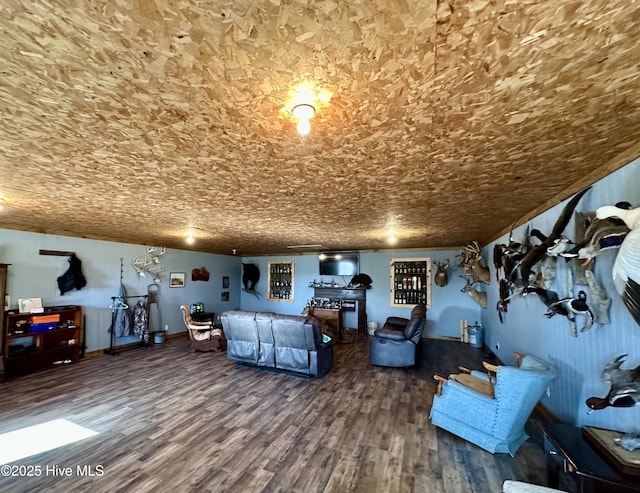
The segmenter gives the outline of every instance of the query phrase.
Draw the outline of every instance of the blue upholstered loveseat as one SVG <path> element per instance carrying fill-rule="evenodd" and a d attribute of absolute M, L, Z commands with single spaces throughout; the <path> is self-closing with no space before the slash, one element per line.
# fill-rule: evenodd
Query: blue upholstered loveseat
<path fill-rule="evenodd" d="M 492 453 L 508 453 L 513 456 L 528 437 L 523 428 L 533 409 L 557 374 L 555 369 L 548 363 L 527 354 L 522 360 L 519 368 L 499 365 L 495 379 L 493 398 L 451 379 L 442 385 L 441 395 L 434 396 L 430 417 L 433 424 L 465 439 Z M 473 370 L 472 376 L 487 380 L 487 374 Z"/>
<path fill-rule="evenodd" d="M 329 372 L 333 367 L 333 341 L 324 342 L 320 324 L 318 319 L 292 315 L 284 315 L 265 312 L 227 311 L 220 316 L 227 342 L 227 359 L 253 365 L 290 371 L 315 376 L 321 376 Z"/>

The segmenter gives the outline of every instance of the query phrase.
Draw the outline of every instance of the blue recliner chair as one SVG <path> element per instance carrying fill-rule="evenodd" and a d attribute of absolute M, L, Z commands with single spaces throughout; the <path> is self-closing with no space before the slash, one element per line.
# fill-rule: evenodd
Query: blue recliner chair
<path fill-rule="evenodd" d="M 498 366 L 495 379 L 482 372 L 474 371 L 470 375 L 490 383 L 486 386 L 491 391 L 487 393 L 476 390 L 482 385 L 475 385 L 475 389 L 450 377 L 441 386 L 441 394 L 434 396 L 430 417 L 433 424 L 479 446 L 492 453 L 509 453 L 512 457 L 528 437 L 524 429 L 525 424 L 538 401 L 542 398 L 550 383 L 556 378 L 557 372 L 549 363 L 525 354 L 519 367 Z"/>
<path fill-rule="evenodd" d="M 377 366 L 396 367 L 407 367 L 414 366 L 416 362 L 416 356 L 424 329 L 426 325 L 426 306 L 422 304 L 417 304 L 412 311 L 410 319 L 398 317 L 389 317 L 382 328 L 375 331 L 373 336 L 370 340 L 370 363 Z"/>

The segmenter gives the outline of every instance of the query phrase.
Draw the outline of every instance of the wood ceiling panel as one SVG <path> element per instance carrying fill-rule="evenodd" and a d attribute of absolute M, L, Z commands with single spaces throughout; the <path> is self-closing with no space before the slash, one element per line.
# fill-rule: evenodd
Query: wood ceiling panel
<path fill-rule="evenodd" d="M 0 196 L 6 200 L 0 226 L 214 252 L 249 254 L 283 253 L 292 244 L 320 244 L 333 249 L 385 249 L 388 231 L 395 230 L 399 248 L 455 248 L 474 239 L 487 241 L 545 203 L 572 195 L 587 175 L 595 179 L 606 162 L 606 173 L 624 164 L 618 156 L 629 157 L 640 139 L 640 84 L 634 35 L 640 21 L 639 5 L 622 0 L 573 2 L 376 0 L 372 2 L 302 1 L 60 1 L 44 3 L 11 0 L 0 7 L 0 131 L 4 149 L 0 159 Z M 298 137 L 291 117 L 292 91 L 301 82 L 332 95 L 328 103 L 319 105 L 309 136 Z M 190 228 L 198 240 L 192 248 L 183 243 Z"/>

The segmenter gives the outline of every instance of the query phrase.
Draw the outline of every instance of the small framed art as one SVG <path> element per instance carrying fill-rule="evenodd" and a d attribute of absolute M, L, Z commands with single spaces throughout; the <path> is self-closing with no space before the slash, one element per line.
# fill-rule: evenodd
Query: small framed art
<path fill-rule="evenodd" d="M 185 280 L 186 276 L 185 273 L 174 272 L 170 272 L 170 279 L 169 284 L 171 288 L 176 288 L 185 287 Z"/>

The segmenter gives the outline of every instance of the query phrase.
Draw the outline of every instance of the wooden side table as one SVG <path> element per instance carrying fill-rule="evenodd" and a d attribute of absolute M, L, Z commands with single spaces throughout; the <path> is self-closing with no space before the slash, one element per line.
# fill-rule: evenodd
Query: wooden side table
<path fill-rule="evenodd" d="M 609 464 L 598 451 L 593 448 L 583 435 L 582 428 L 571 425 L 542 422 L 540 426 L 543 436 L 546 459 L 547 479 L 548 485 L 553 488 L 558 488 L 561 472 L 571 474 L 576 480 L 579 492 L 602 492 L 610 493 L 635 492 L 640 491 L 640 480 L 639 476 L 622 475 Z"/>

